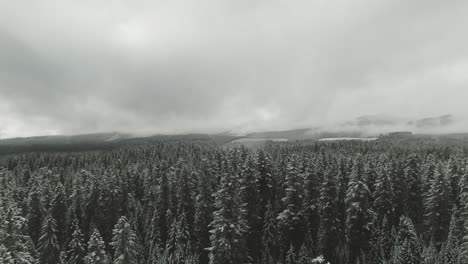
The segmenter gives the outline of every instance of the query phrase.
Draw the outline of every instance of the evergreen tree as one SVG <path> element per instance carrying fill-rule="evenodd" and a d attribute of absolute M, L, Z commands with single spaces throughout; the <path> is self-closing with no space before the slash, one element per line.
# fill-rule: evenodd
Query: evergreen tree
<path fill-rule="evenodd" d="M 246 161 L 241 170 L 241 197 L 243 206 L 245 210 L 245 221 L 249 228 L 246 239 L 246 247 L 250 250 L 249 254 L 252 258 L 256 259 L 260 258 L 260 249 L 261 237 L 262 223 L 259 218 L 258 214 L 260 209 L 258 202 L 260 198 L 259 193 L 257 187 L 257 178 L 255 169 L 253 161 L 250 157 L 246 157 Z"/>
<path fill-rule="evenodd" d="M 65 245 L 66 227 L 66 217 L 67 207 L 66 203 L 67 199 L 64 187 L 60 182 L 55 189 L 55 195 L 52 202 L 52 215 L 55 220 L 56 218 L 57 226 L 57 239 L 60 246 Z"/>
<path fill-rule="evenodd" d="M 296 256 L 294 248 L 292 244 L 291 244 L 288 251 L 287 251 L 286 255 L 285 264 L 297 264 L 296 260 Z"/>
<path fill-rule="evenodd" d="M 326 259 L 332 262 L 336 262 L 334 254 L 336 250 L 337 243 L 336 243 L 339 239 L 338 233 L 339 231 L 339 225 L 336 208 L 337 208 L 337 189 L 334 176 L 332 172 L 329 172 L 325 175 L 320 192 L 319 205 L 320 216 L 321 216 L 320 220 L 319 237 L 318 235 L 319 245 L 320 251 Z"/>
<path fill-rule="evenodd" d="M 195 210 L 194 198 L 192 194 L 193 187 L 191 186 L 190 175 L 187 168 L 184 166 L 180 172 L 178 186 L 177 190 L 178 192 L 177 197 L 178 195 L 178 214 L 184 214 L 186 218 L 190 233 L 193 232 L 193 226 L 194 222 Z"/>
<path fill-rule="evenodd" d="M 303 183 L 302 179 L 297 168 L 297 158 L 295 155 L 289 162 L 287 167 L 285 183 L 284 184 L 285 195 L 282 199 L 285 209 L 277 216 L 281 237 L 281 242 L 283 246 L 283 251 L 286 252 L 289 248 L 284 248 L 291 245 L 299 247 L 302 243 L 304 238 L 304 229 L 303 216 L 301 210 L 303 199 L 302 192 L 301 192 Z"/>
<path fill-rule="evenodd" d="M 85 264 L 109 264 L 109 260 L 107 254 L 105 250 L 105 245 L 99 232 L 96 228 L 94 230 L 88 243 L 87 254 L 85 258 Z"/>
<path fill-rule="evenodd" d="M 423 248 L 421 255 L 421 264 L 439 264 L 437 263 L 438 259 L 438 253 L 436 248 L 434 244 L 431 243 L 430 245 Z"/>
<path fill-rule="evenodd" d="M 39 264 L 55 264 L 59 261 L 60 247 L 59 247 L 56 235 L 57 231 L 56 230 L 56 221 L 52 216 L 50 212 L 49 212 L 44 219 L 41 230 L 41 235 L 38 242 Z"/>
<path fill-rule="evenodd" d="M 348 206 L 346 223 L 347 227 L 347 240 L 349 251 L 349 261 L 353 264 L 357 262 L 362 251 L 366 251 L 369 248 L 371 212 L 369 210 L 368 197 L 369 199 L 369 190 L 365 184 L 361 181 L 363 173 L 363 168 L 361 158 L 358 157 L 354 163 L 351 175 L 346 198 L 346 202 Z"/>
<path fill-rule="evenodd" d="M 36 186 L 32 188 L 29 194 L 28 201 L 28 213 L 27 217 L 29 234 L 36 246 L 40 237 L 43 219 L 43 207 L 41 201 L 41 195 L 38 187 Z"/>
<path fill-rule="evenodd" d="M 114 264 L 137 264 L 138 254 L 139 247 L 137 243 L 137 238 L 126 218 L 123 215 L 119 220 L 115 227 L 113 231 L 113 237 L 111 245 L 113 246 L 114 252 Z"/>
<path fill-rule="evenodd" d="M 15 262 L 11 254 L 3 244 L 0 244 L 0 263 L 3 264 L 15 264 Z"/>
<path fill-rule="evenodd" d="M 209 226 L 212 221 L 212 216 L 213 212 L 212 203 L 213 205 L 211 182 L 212 172 L 207 160 L 206 159 L 202 161 L 202 171 L 198 175 L 198 194 L 196 198 L 195 231 L 196 236 L 197 240 L 197 249 L 200 255 L 199 262 L 202 264 L 207 264 L 209 260 L 208 251 L 204 250 L 210 246 L 210 241 Z"/>
<path fill-rule="evenodd" d="M 384 217 L 388 218 L 393 219 L 394 213 L 393 203 L 394 199 L 392 189 L 392 184 L 390 180 L 390 175 L 388 174 L 389 168 L 383 168 L 377 173 L 377 178 L 375 184 L 375 191 L 373 195 L 374 199 L 374 210 L 377 215 L 378 219 L 378 223 L 380 224 Z"/>
<path fill-rule="evenodd" d="M 160 241 L 163 246 L 166 243 L 170 222 L 167 221 L 166 216 L 167 211 L 170 209 L 170 193 L 168 176 L 166 172 L 161 173 L 160 183 L 158 203 L 158 210 L 160 214 L 159 217 L 159 229 Z"/>
<path fill-rule="evenodd" d="M 218 190 L 215 195 L 215 204 L 216 212 L 214 210 L 211 234 L 210 263 L 215 264 L 221 263 L 232 264 L 243 263 L 249 259 L 246 255 L 245 242 L 245 236 L 248 227 L 244 219 L 244 210 L 242 206 L 240 197 L 238 195 L 240 187 L 238 177 L 225 173 L 221 178 L 221 182 Z"/>
<path fill-rule="evenodd" d="M 449 197 L 448 189 L 446 179 L 444 175 L 442 164 L 439 164 L 432 179 L 431 183 L 431 187 L 428 194 L 426 198 L 426 225 L 428 229 L 428 234 L 430 239 L 439 247 L 446 238 L 448 233 L 448 229 L 450 220 Z"/>
<path fill-rule="evenodd" d="M 277 226 L 274 211 L 270 202 L 267 206 L 267 210 L 265 215 L 264 220 L 262 235 L 263 254 L 262 259 L 264 259 L 264 263 L 272 264 L 275 263 L 278 257 L 278 241 Z"/>
<path fill-rule="evenodd" d="M 393 247 L 394 239 L 390 225 L 386 216 L 385 216 L 383 220 L 382 226 L 379 229 L 378 237 L 376 245 L 375 245 L 379 261 L 383 263 L 387 262 L 390 260 Z"/>
<path fill-rule="evenodd" d="M 457 264 L 459 259 L 461 234 L 463 230 L 461 226 L 460 227 L 459 212 L 456 206 L 453 211 L 450 223 L 449 233 L 448 238 L 442 247 L 439 257 L 440 262 L 446 264 Z"/>
<path fill-rule="evenodd" d="M 402 215 L 399 226 L 399 231 L 394 254 L 394 262 L 397 264 L 417 264 L 421 263 L 421 254 L 419 248 L 417 235 L 411 219 Z"/>
<path fill-rule="evenodd" d="M 0 203 L 0 225 L 0 244 L 4 246 L 5 248 L 4 252 L 10 256 L 13 263 L 30 264 L 35 263 L 34 255 L 34 247 L 32 241 L 28 235 L 26 235 L 27 220 L 21 216 L 20 210 L 13 201 L 5 201 Z"/>
<path fill-rule="evenodd" d="M 408 156 L 407 161 L 404 172 L 406 180 L 408 184 L 408 200 L 406 204 L 405 214 L 413 221 L 418 232 L 422 231 L 422 227 L 424 211 L 424 206 L 422 194 L 423 188 L 421 177 L 419 172 L 419 168 L 416 154 L 412 154 Z"/>
<path fill-rule="evenodd" d="M 260 209 L 259 215 L 262 221 L 265 213 L 267 204 L 269 203 L 273 204 L 276 198 L 275 195 L 275 187 L 276 183 L 271 169 L 272 167 L 270 159 L 263 149 L 259 149 L 255 158 L 255 163 L 256 169 L 258 173 L 258 180 L 257 182 L 260 199 L 259 201 Z"/>
<path fill-rule="evenodd" d="M 83 242 L 83 235 L 78 225 L 75 225 L 75 230 L 72 235 L 72 238 L 68 245 L 68 251 L 67 249 L 66 259 L 67 263 L 72 264 L 82 264 L 84 263 L 84 259 L 85 253 Z"/>

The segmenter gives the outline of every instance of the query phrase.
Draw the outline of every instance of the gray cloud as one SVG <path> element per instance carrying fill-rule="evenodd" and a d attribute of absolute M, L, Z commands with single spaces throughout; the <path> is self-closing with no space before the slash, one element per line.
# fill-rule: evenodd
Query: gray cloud
<path fill-rule="evenodd" d="M 466 30 L 468 5 L 467 1 L 375 1 L 369 0 L 347 1 L 282 1 L 278 0 L 234 1 L 224 0 L 128 1 L 122 0 L 74 1 L 0 1 L 0 137 L 61 133 L 78 133 L 104 131 L 118 131 L 147 133 L 198 132 L 212 132 L 232 129 L 242 131 L 270 129 L 285 129 L 337 122 L 368 114 L 407 115 L 413 118 L 449 113 L 463 117 L 467 115 L 466 102 L 468 95 L 468 36 Z"/>

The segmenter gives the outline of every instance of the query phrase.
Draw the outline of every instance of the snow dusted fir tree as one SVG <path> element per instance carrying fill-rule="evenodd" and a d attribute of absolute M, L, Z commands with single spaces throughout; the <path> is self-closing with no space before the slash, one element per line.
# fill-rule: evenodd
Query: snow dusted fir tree
<path fill-rule="evenodd" d="M 214 219 L 211 225 L 212 228 L 211 233 L 210 264 L 219 264 L 217 263 L 232 264 L 245 263 L 247 260 L 245 245 L 245 234 L 247 231 L 247 226 L 244 217 L 244 212 L 239 195 L 240 187 L 238 175 L 231 175 L 225 172 L 222 177 L 219 189 L 215 195 L 215 206 Z"/>
<path fill-rule="evenodd" d="M 83 244 L 83 235 L 80 229 L 76 223 L 74 229 L 74 231 L 72 235 L 72 238 L 68 245 L 68 249 L 66 255 L 66 259 L 68 264 L 83 264 L 84 262 L 84 258 L 85 252 Z"/>
<path fill-rule="evenodd" d="M 112 245 L 114 249 L 114 264 L 136 264 L 138 259 L 138 247 L 137 238 L 135 233 L 132 229 L 126 218 L 127 217 L 122 216 L 118 221 L 113 231 Z"/>
<path fill-rule="evenodd" d="M 348 206 L 346 222 L 347 230 L 346 234 L 347 238 L 348 247 L 350 251 L 349 262 L 354 264 L 358 259 L 361 251 L 367 250 L 370 233 L 369 224 L 371 218 L 369 210 L 369 190 L 365 183 L 362 182 L 363 169 L 361 157 L 357 157 L 353 166 L 346 196 L 346 202 Z"/>
<path fill-rule="evenodd" d="M 27 234 L 27 219 L 21 216 L 21 211 L 14 202 L 3 200 L 0 204 L 0 215 L 0 246 L 3 247 L 0 259 L 7 264 L 10 258 L 13 263 L 30 264 L 35 263 L 35 258 L 33 257 L 34 251 L 34 247 L 31 239 Z"/>
<path fill-rule="evenodd" d="M 412 220 L 408 217 L 402 215 L 399 226 L 399 231 L 393 254 L 393 263 L 398 264 L 420 264 L 421 254 L 418 243 L 418 239 Z"/>
<path fill-rule="evenodd" d="M 100 233 L 97 229 L 94 229 L 94 230 L 88 243 L 87 254 L 85 258 L 85 264 L 109 264 L 109 260 L 105 250 L 105 245 Z"/>
<path fill-rule="evenodd" d="M 283 246 L 294 247 L 298 247 L 302 244 L 304 235 L 303 216 L 300 209 L 301 208 L 303 196 L 301 191 L 303 183 L 302 179 L 297 168 L 297 156 L 293 156 L 287 166 L 285 183 L 284 184 L 285 197 L 282 200 L 286 208 L 281 212 L 277 218 L 281 235 L 281 242 Z M 287 253 L 287 248 L 283 250 Z"/>
<path fill-rule="evenodd" d="M 1 244 L 0 247 L 0 263 L 3 264 L 15 264 L 15 262 L 11 254 L 3 244 Z"/>
<path fill-rule="evenodd" d="M 46 216 L 42 225 L 41 234 L 38 242 L 39 260 L 39 264 L 55 264 L 59 262 L 59 257 L 60 251 L 56 235 L 56 223 L 50 212 Z"/>

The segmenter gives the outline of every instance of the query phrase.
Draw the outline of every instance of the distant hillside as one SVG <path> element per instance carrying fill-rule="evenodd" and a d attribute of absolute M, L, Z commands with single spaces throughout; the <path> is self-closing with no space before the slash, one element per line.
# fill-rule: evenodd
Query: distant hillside
<path fill-rule="evenodd" d="M 37 145 L 60 144 L 93 144 L 97 143 L 110 142 L 125 139 L 129 137 L 129 135 L 117 133 L 96 133 L 92 134 L 70 135 L 43 136 L 34 137 L 16 138 L 4 139 L 0 140 L 0 146 L 11 145 L 21 146 L 30 145 Z"/>
<path fill-rule="evenodd" d="M 451 124 L 454 122 L 453 117 L 452 115 L 444 115 L 442 116 L 425 118 L 413 121 L 408 122 L 409 125 L 413 125 L 418 128 L 430 128 L 446 126 Z"/>
<path fill-rule="evenodd" d="M 83 151 L 98 150 L 112 148 L 130 144 L 148 144 L 157 142 L 172 143 L 180 142 L 191 143 L 199 143 L 224 144 L 240 137 L 228 135 L 193 134 L 171 135 L 156 135 L 144 137 L 132 137 L 128 134 L 114 133 L 97 133 L 95 134 L 72 135 L 68 136 L 62 135 L 4 139 L 0 140 L 0 154 L 8 154 L 28 152 L 66 152 Z"/>

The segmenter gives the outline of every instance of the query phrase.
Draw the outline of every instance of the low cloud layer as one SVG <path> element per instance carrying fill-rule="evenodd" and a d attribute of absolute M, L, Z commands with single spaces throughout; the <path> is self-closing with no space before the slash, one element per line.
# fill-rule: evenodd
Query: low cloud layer
<path fill-rule="evenodd" d="M 419 118 L 450 113 L 460 119 L 468 115 L 468 37 L 466 33 L 468 1 L 396 0 L 283 1 L 175 0 L 146 1 L 142 0 L 90 0 L 76 1 L 32 0 L 32 1 L 0 1 L 0 137 L 116 131 L 138 133 L 165 133 L 247 131 L 307 127 L 344 121 L 363 115 L 377 114 Z"/>

